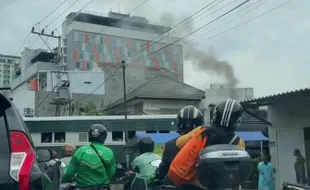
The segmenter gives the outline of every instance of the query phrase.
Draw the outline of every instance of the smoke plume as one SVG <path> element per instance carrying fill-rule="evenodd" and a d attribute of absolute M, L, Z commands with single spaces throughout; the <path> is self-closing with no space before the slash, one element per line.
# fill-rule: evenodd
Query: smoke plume
<path fill-rule="evenodd" d="M 224 61 L 218 60 L 212 52 L 207 50 L 199 50 L 196 44 L 190 41 L 185 39 L 183 41 L 184 61 L 192 64 L 197 71 L 202 72 L 209 74 L 214 74 L 225 79 L 225 83 L 227 84 L 229 88 L 235 88 L 239 81 L 236 76 L 233 67 L 228 61 Z M 196 19 L 189 19 L 183 23 L 181 29 L 174 33 L 172 29 L 172 35 L 176 35 L 174 36 L 182 37 L 189 33 L 194 31 L 195 27 L 194 20 Z M 160 18 L 161 22 L 166 22 L 164 23 L 169 25 L 174 26 L 179 22 L 185 18 L 181 19 L 177 19 L 170 13 L 162 13 Z"/>

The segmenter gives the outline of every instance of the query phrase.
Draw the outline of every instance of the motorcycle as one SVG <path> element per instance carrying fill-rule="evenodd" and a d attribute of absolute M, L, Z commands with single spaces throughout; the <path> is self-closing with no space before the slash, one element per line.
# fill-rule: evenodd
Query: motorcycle
<path fill-rule="evenodd" d="M 136 178 L 135 180 L 136 174 L 136 172 L 130 170 L 126 172 L 125 171 L 124 176 L 123 176 L 117 179 L 117 181 L 122 182 L 123 185 L 124 183 L 123 190 L 134 190 L 132 189 L 139 190 L 141 189 L 146 190 L 163 190 L 176 189 L 176 187 L 172 185 L 165 185 L 154 179 L 154 181 L 149 184 L 147 184 L 143 178 Z M 152 165 L 156 167 L 159 167 L 161 160 L 156 160 L 151 162 L 151 166 Z M 133 182 L 134 180 L 134 184 Z"/>

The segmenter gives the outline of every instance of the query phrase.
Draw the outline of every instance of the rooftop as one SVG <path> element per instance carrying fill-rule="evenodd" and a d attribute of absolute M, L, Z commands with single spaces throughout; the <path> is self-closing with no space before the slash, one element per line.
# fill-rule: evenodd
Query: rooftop
<path fill-rule="evenodd" d="M 74 21 L 82 22 L 100 25 L 120 28 L 123 26 L 128 26 L 139 29 L 147 28 L 156 33 L 161 34 L 165 33 L 171 29 L 171 27 L 169 27 L 162 25 L 152 24 L 145 18 L 144 17 L 132 16 L 128 14 L 123 14 L 117 13 L 110 11 L 108 16 L 98 15 L 87 13 L 82 13 L 84 12 L 79 13 L 73 12 L 69 13 L 66 18 L 67 20 L 67 25 L 71 24 Z"/>
<path fill-rule="evenodd" d="M 163 75 L 158 75 L 153 78 L 127 94 L 127 103 L 136 99 L 159 99 L 164 100 L 162 99 L 169 100 L 200 100 L 205 98 L 205 92 L 201 90 L 191 86 L 179 81 Z M 124 102 L 124 98 L 120 98 L 105 109 L 108 110 L 113 108 Z"/>
<path fill-rule="evenodd" d="M 13 58 L 20 59 L 21 57 L 20 56 L 10 55 L 0 54 L 0 57 Z"/>
<path fill-rule="evenodd" d="M 260 97 L 259 98 L 255 98 L 242 101 L 239 102 L 243 105 L 256 104 L 263 104 L 267 105 L 274 100 L 280 98 L 288 98 L 300 96 L 305 96 L 309 97 L 310 95 L 310 88 L 302 88 L 304 89 L 299 89 L 291 91 L 289 91 L 272 95 Z"/>

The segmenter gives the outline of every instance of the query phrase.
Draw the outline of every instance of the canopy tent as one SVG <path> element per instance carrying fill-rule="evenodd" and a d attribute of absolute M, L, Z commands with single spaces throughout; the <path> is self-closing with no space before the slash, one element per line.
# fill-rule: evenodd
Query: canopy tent
<path fill-rule="evenodd" d="M 155 144 L 163 144 L 170 140 L 179 136 L 179 134 L 175 132 L 171 132 L 173 133 L 137 133 L 137 137 L 139 138 L 146 137 L 150 137 L 154 140 Z M 236 133 L 239 137 L 245 141 L 268 141 L 268 138 L 264 136 L 261 132 L 253 131 L 236 131 Z"/>

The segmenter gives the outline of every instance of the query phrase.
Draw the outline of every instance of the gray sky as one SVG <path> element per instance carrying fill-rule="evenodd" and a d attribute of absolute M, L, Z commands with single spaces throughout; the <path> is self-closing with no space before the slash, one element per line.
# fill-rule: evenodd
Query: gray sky
<path fill-rule="evenodd" d="M 309 38 L 310 29 L 309 20 L 310 0 L 295 0 L 276 10 L 246 24 L 212 38 L 209 38 L 228 29 L 238 25 L 289 0 L 251 0 L 249 3 L 204 28 L 198 32 L 186 38 L 189 42 L 197 42 L 195 47 L 202 51 L 210 52 L 210 48 L 217 59 L 229 62 L 233 67 L 236 75 L 239 80 L 238 87 L 253 87 L 256 97 L 302 88 L 309 86 L 310 73 Z M 0 31 L 0 53 L 15 54 L 32 27 L 60 4 L 64 0 L 1 0 L 0 15 L 1 26 Z M 192 1 L 184 0 L 150 0 L 131 14 L 145 16 L 153 22 L 170 24 L 179 22 L 214 0 L 196 0 Z M 225 82 L 223 78 L 209 72 L 202 72 L 196 68 L 195 63 L 187 62 L 184 69 L 185 82 L 192 85 L 203 89 L 207 88 L 211 82 Z M 110 9 L 114 11 L 128 12 L 144 1 L 141 0 L 117 0 L 94 0 L 85 10 L 90 12 L 107 13 Z M 189 32 L 207 23 L 245 0 L 225 0 L 220 4 L 191 22 L 193 27 L 177 31 L 173 35 L 183 36 Z M 72 11 L 77 11 L 91 0 L 79 0 L 76 4 L 63 14 L 45 30 L 52 30 L 61 24 L 67 14 Z M 68 0 L 59 9 L 40 24 L 37 29 L 44 27 L 56 18 L 76 0 Z M 33 43 L 37 36 L 31 34 L 25 45 L 28 46 Z M 38 48 L 42 46 L 43 42 L 39 38 L 33 47 Z M 258 3 L 240 13 L 239 11 L 257 2 Z M 50 39 L 49 44 L 56 45 L 56 41 Z M 173 21 L 164 16 L 169 13 Z M 234 21 L 224 24 L 224 23 L 235 17 Z M 212 11 L 216 11 L 213 15 L 208 16 Z M 227 7 L 217 10 L 230 3 Z M 223 24 L 220 28 L 213 29 Z M 266 1 L 262 6 L 258 5 Z"/>

